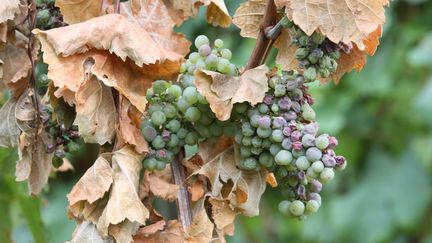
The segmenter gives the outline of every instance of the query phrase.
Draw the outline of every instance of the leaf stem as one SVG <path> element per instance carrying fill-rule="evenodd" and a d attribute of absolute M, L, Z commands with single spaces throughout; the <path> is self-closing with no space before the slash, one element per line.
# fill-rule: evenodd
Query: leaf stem
<path fill-rule="evenodd" d="M 192 220 L 192 214 L 190 204 L 190 197 L 189 193 L 185 184 L 186 176 L 185 168 L 183 167 L 182 162 L 185 156 L 185 151 L 183 147 L 177 156 L 171 164 L 172 172 L 174 179 L 175 184 L 179 186 L 179 190 L 176 201 L 178 218 L 183 226 L 184 231 L 186 231 L 187 227 L 191 224 Z"/>
<path fill-rule="evenodd" d="M 263 19 L 257 39 L 256 44 L 251 56 L 245 69 L 246 70 L 254 68 L 264 63 L 271 49 L 272 44 L 274 43 L 274 39 L 271 39 L 266 36 L 266 29 L 273 26 L 275 24 L 277 15 L 277 9 L 274 0 L 267 0 L 267 3 Z"/>

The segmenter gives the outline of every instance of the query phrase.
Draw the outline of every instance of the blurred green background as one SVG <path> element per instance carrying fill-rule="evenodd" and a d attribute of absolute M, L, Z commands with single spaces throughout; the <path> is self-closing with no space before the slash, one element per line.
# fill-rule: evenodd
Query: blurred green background
<path fill-rule="evenodd" d="M 277 205 L 281 198 L 277 189 L 267 189 L 261 204 L 261 216 L 252 218 L 238 216 L 235 236 L 227 238 L 229 242 L 370 242 L 411 242 L 432 243 L 432 0 L 400 0 L 392 2 L 386 13 L 387 18 L 381 43 L 375 56 L 369 59 L 362 72 L 346 75 L 338 87 L 331 83 L 324 85 L 313 84 L 311 90 L 316 100 L 315 107 L 322 131 L 338 136 L 340 144 L 336 152 L 347 157 L 349 165 L 345 171 L 339 173 L 336 179 L 326 186 L 323 193 L 323 205 L 317 214 L 303 221 L 289 219 L 278 213 Z M 75 159 L 76 171 L 59 174 L 50 180 L 50 185 L 39 199 L 27 196 L 26 185 L 15 183 L 14 172 L 16 158 L 15 151 L 0 149 L 0 236 L 0 242 L 61 242 L 69 240 L 75 224 L 66 217 L 67 200 L 65 196 L 90 164 L 94 156 L 88 156 L 89 150 L 83 151 Z M 254 46 L 254 40 L 240 38 L 238 29 L 233 26 L 228 29 L 215 28 L 204 22 L 205 14 L 202 10 L 198 17 L 188 21 L 177 30 L 191 39 L 200 34 L 207 34 L 211 39 L 220 38 L 233 50 L 233 62 L 240 66 L 244 66 Z M 242 1 L 226 1 L 231 15 Z M 275 55 L 273 51 L 269 61 L 270 66 Z"/>

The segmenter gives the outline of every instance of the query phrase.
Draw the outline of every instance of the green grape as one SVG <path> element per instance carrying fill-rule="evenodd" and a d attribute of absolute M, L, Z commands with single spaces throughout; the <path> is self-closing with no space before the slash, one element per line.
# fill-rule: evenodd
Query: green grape
<path fill-rule="evenodd" d="M 279 112 L 279 106 L 276 104 L 272 104 L 271 109 L 272 112 L 277 113 Z"/>
<path fill-rule="evenodd" d="M 225 59 L 230 60 L 232 56 L 232 54 L 230 50 L 228 49 L 223 49 L 219 52 L 221 53 L 221 57 Z"/>
<path fill-rule="evenodd" d="M 201 115 L 201 116 L 199 120 L 199 124 L 200 123 L 204 125 L 209 125 L 214 121 L 214 117 L 213 119 L 212 117 L 207 115 L 208 114 L 205 114 Z"/>
<path fill-rule="evenodd" d="M 206 65 L 208 69 L 215 68 L 217 67 L 219 59 L 216 54 L 211 53 L 213 54 L 208 55 L 205 61 Z"/>
<path fill-rule="evenodd" d="M 292 153 L 286 150 L 281 150 L 276 154 L 275 158 L 275 162 L 279 165 L 286 165 L 290 164 L 293 159 Z"/>
<path fill-rule="evenodd" d="M 316 173 L 320 173 L 322 172 L 324 168 L 324 164 L 320 161 L 317 161 L 313 162 L 311 166 L 312 170 Z"/>
<path fill-rule="evenodd" d="M 279 77 L 277 76 L 272 77 L 269 81 L 269 86 L 274 89 L 275 89 L 276 85 L 281 84 L 281 81 Z"/>
<path fill-rule="evenodd" d="M 162 94 L 170 85 L 167 81 L 163 80 L 158 80 L 154 82 L 153 81 L 153 85 L 152 87 L 153 91 L 157 94 Z"/>
<path fill-rule="evenodd" d="M 192 64 L 196 64 L 197 62 L 200 58 L 200 56 L 198 52 L 193 52 L 189 54 L 189 58 L 188 58 Z"/>
<path fill-rule="evenodd" d="M 185 115 L 186 120 L 187 120 L 191 122 L 197 122 L 199 119 L 201 115 L 201 113 L 198 108 L 194 107 L 190 107 L 186 110 Z"/>
<path fill-rule="evenodd" d="M 185 139 L 188 133 L 188 131 L 184 128 L 180 128 L 176 134 L 177 134 L 178 138 L 183 139 Z"/>
<path fill-rule="evenodd" d="M 319 45 L 320 45 L 324 42 L 325 38 L 325 36 L 320 34 L 321 33 L 315 32 L 314 32 L 312 36 L 311 36 L 314 43 L 314 44 Z"/>
<path fill-rule="evenodd" d="M 238 103 L 234 104 L 234 111 L 238 113 L 242 113 L 246 112 L 246 111 L 248 108 L 248 104 L 245 102 L 241 103 Z"/>
<path fill-rule="evenodd" d="M 161 149 L 165 147 L 165 143 L 162 137 L 163 136 L 157 135 L 159 136 L 156 136 L 154 140 L 153 140 L 151 144 L 153 148 L 157 149 Z"/>
<path fill-rule="evenodd" d="M 310 167 L 310 163 L 306 157 L 305 156 L 301 156 L 297 158 L 295 162 L 296 167 L 300 170 L 306 170 Z"/>
<path fill-rule="evenodd" d="M 237 73 L 237 69 L 235 65 L 231 63 L 230 65 L 229 63 L 229 69 L 227 73 L 229 76 L 235 76 L 239 73 Z"/>
<path fill-rule="evenodd" d="M 195 46 L 197 49 L 203 45 L 207 44 L 208 45 L 210 43 L 208 37 L 204 35 L 200 35 L 198 36 L 197 36 L 194 42 Z"/>
<path fill-rule="evenodd" d="M 257 107 L 259 112 L 263 114 L 265 114 L 269 111 L 269 107 L 265 104 L 262 104 L 262 103 L 257 106 L 259 107 Z"/>
<path fill-rule="evenodd" d="M 276 97 L 280 97 L 285 95 L 286 93 L 286 85 L 280 84 L 276 85 L 275 88 L 274 93 Z"/>
<path fill-rule="evenodd" d="M 327 148 L 329 144 L 329 140 L 327 135 L 321 135 L 316 138 L 315 143 L 316 147 L 322 150 L 326 149 Z"/>
<path fill-rule="evenodd" d="M 318 71 L 320 75 L 322 78 L 326 78 L 330 76 L 330 70 L 326 68 L 319 68 Z"/>
<path fill-rule="evenodd" d="M 187 68 L 186 64 L 184 63 L 182 63 L 180 67 L 180 73 L 182 73 L 186 72 Z"/>
<path fill-rule="evenodd" d="M 177 110 L 175 106 L 171 104 L 166 104 L 164 108 L 163 109 L 163 113 L 165 114 L 166 118 L 173 118 L 177 116 Z"/>
<path fill-rule="evenodd" d="M 243 134 L 238 130 L 236 133 L 235 138 L 234 138 L 236 143 L 239 144 L 241 143 L 243 138 Z"/>
<path fill-rule="evenodd" d="M 68 142 L 67 147 L 67 151 L 70 152 L 75 152 L 80 150 L 80 148 L 79 144 L 71 140 L 71 141 Z"/>
<path fill-rule="evenodd" d="M 180 81 L 183 86 L 186 87 L 194 86 L 194 76 L 189 74 L 185 74 L 181 75 Z"/>
<path fill-rule="evenodd" d="M 162 110 L 164 108 L 159 104 L 151 104 L 147 110 L 148 114 L 151 115 L 155 112 L 158 111 Z"/>
<path fill-rule="evenodd" d="M 272 130 L 273 129 L 269 128 L 258 127 L 257 130 L 257 135 L 262 138 L 266 138 L 270 137 L 271 133 L 272 135 Z"/>
<path fill-rule="evenodd" d="M 320 206 L 320 205 L 317 201 L 313 200 L 309 200 L 306 204 L 306 213 L 316 213 L 318 210 Z"/>
<path fill-rule="evenodd" d="M 292 150 L 292 155 L 296 158 L 297 158 L 301 156 L 305 154 L 303 153 L 305 153 L 303 149 L 299 150 Z"/>
<path fill-rule="evenodd" d="M 241 164 L 242 168 L 246 169 L 247 170 L 254 170 L 256 169 L 258 164 L 256 159 L 252 157 L 248 157 L 250 158 L 247 158 L 243 160 L 242 160 Z"/>
<path fill-rule="evenodd" d="M 309 81 L 315 81 L 317 75 L 316 73 L 316 69 L 313 67 L 309 67 L 304 73 L 303 75 L 306 80 Z"/>
<path fill-rule="evenodd" d="M 200 104 L 204 104 L 205 105 L 209 104 L 206 98 L 198 92 L 197 97 L 198 95 L 198 101 Z M 207 106 L 203 106 L 207 108 L 209 107 Z"/>
<path fill-rule="evenodd" d="M 223 40 L 219 39 L 217 39 L 214 41 L 214 45 L 215 47 L 221 49 L 219 48 L 223 48 L 224 44 Z"/>
<path fill-rule="evenodd" d="M 336 60 L 340 58 L 341 55 L 339 50 L 337 50 L 331 53 L 329 53 L 329 55 L 331 58 Z"/>
<path fill-rule="evenodd" d="M 272 144 L 272 142 L 268 139 L 264 139 L 261 146 L 264 148 L 269 149 Z"/>
<path fill-rule="evenodd" d="M 218 63 L 217 67 L 217 71 L 219 71 L 221 73 L 227 73 L 229 70 L 229 66 L 230 62 L 227 59 L 221 58 L 220 57 Z"/>
<path fill-rule="evenodd" d="M 200 59 L 199 59 L 196 64 L 195 67 L 197 69 L 206 69 L 206 64 L 204 60 Z"/>
<path fill-rule="evenodd" d="M 292 215 L 297 217 L 303 215 L 305 208 L 305 207 L 304 203 L 298 200 L 294 200 L 289 206 L 289 210 Z"/>
<path fill-rule="evenodd" d="M 155 167 L 155 170 L 164 170 L 166 166 L 166 163 L 164 161 L 160 161 L 158 159 Z"/>
<path fill-rule="evenodd" d="M 265 167 L 267 167 L 267 168 L 272 166 L 273 164 L 273 157 L 270 153 L 266 152 L 264 152 L 259 155 L 259 159 L 258 159 L 260 164 Z"/>
<path fill-rule="evenodd" d="M 152 99 L 154 94 L 152 89 L 148 89 L 146 92 L 146 96 L 147 100 L 151 100 Z"/>
<path fill-rule="evenodd" d="M 252 137 L 248 136 L 244 136 L 242 140 L 242 144 L 245 146 L 251 146 L 252 144 Z"/>
<path fill-rule="evenodd" d="M 251 150 L 251 148 L 246 146 L 241 146 L 240 149 L 240 155 L 245 158 L 246 157 L 248 157 L 252 155 Z"/>
<path fill-rule="evenodd" d="M 156 167 L 156 165 L 158 161 L 154 158 L 146 158 L 143 163 L 144 168 L 147 170 L 154 170 Z"/>
<path fill-rule="evenodd" d="M 220 137 L 223 133 L 223 129 L 217 122 L 213 122 L 210 126 L 210 131 L 212 135 L 212 136 L 216 137 Z"/>
<path fill-rule="evenodd" d="M 305 48 L 298 48 L 295 53 L 296 58 L 298 59 L 302 59 L 306 58 L 309 54 L 309 51 Z"/>
<path fill-rule="evenodd" d="M 312 166 L 308 168 L 306 174 L 308 178 L 308 179 L 313 178 L 317 178 L 318 175 L 317 172 L 315 172 Z"/>
<path fill-rule="evenodd" d="M 314 121 L 316 117 L 315 111 L 312 109 L 308 103 L 304 103 L 301 108 L 302 112 L 302 115 L 305 120 L 310 121 Z"/>
<path fill-rule="evenodd" d="M 279 212 L 280 212 L 285 215 L 289 215 L 289 207 L 291 203 L 291 202 L 287 200 L 284 200 L 279 203 L 278 208 Z"/>
<path fill-rule="evenodd" d="M 253 127 L 257 127 L 259 126 L 258 122 L 261 116 L 256 114 L 257 115 L 253 115 L 250 119 L 250 123 Z"/>
<path fill-rule="evenodd" d="M 287 172 L 286 168 L 279 166 L 277 166 L 275 171 L 275 175 L 280 178 L 283 178 L 287 176 L 288 174 L 288 170 Z"/>
<path fill-rule="evenodd" d="M 178 132 L 181 126 L 180 122 L 177 120 L 171 120 L 167 123 L 166 128 L 169 130 L 174 133 Z"/>
<path fill-rule="evenodd" d="M 261 154 L 263 150 L 261 147 L 251 147 L 251 150 L 252 154 L 257 155 Z"/>
<path fill-rule="evenodd" d="M 186 144 L 190 146 L 196 145 L 198 142 L 198 136 L 196 132 L 189 132 L 186 137 L 185 140 Z"/>
<path fill-rule="evenodd" d="M 187 87 L 183 92 L 183 96 L 186 101 L 190 104 L 194 104 L 198 101 L 198 97 L 197 95 L 198 93 L 195 87 Z"/>
<path fill-rule="evenodd" d="M 236 133 L 237 129 L 237 125 L 236 127 L 235 123 L 231 123 L 227 126 L 223 127 L 223 133 L 228 136 L 230 137 L 234 137 Z"/>
<path fill-rule="evenodd" d="M 253 137 L 251 143 L 252 141 L 252 146 L 255 147 L 261 147 L 262 143 L 262 139 L 256 136 Z"/>
<path fill-rule="evenodd" d="M 248 117 L 250 118 L 254 115 L 257 114 L 259 115 L 260 113 L 257 108 L 254 107 L 250 107 L 247 112 Z"/>
<path fill-rule="evenodd" d="M 173 161 L 175 157 L 175 154 L 171 151 L 167 150 L 166 153 L 166 159 L 165 157 L 164 162 L 169 163 Z"/>
<path fill-rule="evenodd" d="M 323 183 L 325 183 L 333 179 L 334 175 L 334 172 L 332 168 L 324 168 L 322 172 L 320 174 L 320 178 Z"/>
<path fill-rule="evenodd" d="M 54 167 L 55 168 L 59 168 L 63 163 L 63 159 L 57 156 L 53 156 L 52 160 L 52 164 Z"/>
<path fill-rule="evenodd" d="M 191 105 L 188 101 L 186 101 L 185 97 L 180 97 L 177 102 L 177 107 L 180 111 L 184 113 Z"/>
<path fill-rule="evenodd" d="M 276 129 L 278 130 L 273 130 L 271 136 L 272 141 L 279 143 L 284 139 L 284 136 L 282 130 Z"/>
<path fill-rule="evenodd" d="M 179 139 L 177 135 L 176 134 L 172 134 L 170 135 L 170 139 L 167 143 L 167 146 L 172 148 L 173 147 L 177 147 L 179 144 Z"/>
<path fill-rule="evenodd" d="M 196 130 L 200 136 L 204 137 L 202 138 L 207 138 L 211 137 L 211 133 L 209 128 L 207 126 L 200 124 L 195 126 Z"/>
<path fill-rule="evenodd" d="M 179 98 L 182 94 L 182 88 L 179 86 L 175 84 L 169 87 L 167 93 L 168 91 L 168 94 L 176 98 Z"/>
<path fill-rule="evenodd" d="M 161 111 L 155 111 L 151 116 L 151 121 L 155 126 L 159 126 L 165 123 L 166 122 L 166 118 L 165 114 Z"/>

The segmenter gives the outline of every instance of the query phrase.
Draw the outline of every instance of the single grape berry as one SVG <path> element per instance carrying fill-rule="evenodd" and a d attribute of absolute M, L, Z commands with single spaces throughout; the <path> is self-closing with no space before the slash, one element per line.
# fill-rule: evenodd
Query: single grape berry
<path fill-rule="evenodd" d="M 291 203 L 291 202 L 287 200 L 284 200 L 279 203 L 278 208 L 279 212 L 280 212 L 285 215 L 289 215 L 289 207 Z"/>
<path fill-rule="evenodd" d="M 165 114 L 161 111 L 155 111 L 151 116 L 151 121 L 155 126 L 159 126 L 165 123 L 166 122 L 166 118 Z"/>
<path fill-rule="evenodd" d="M 281 150 L 276 154 L 275 158 L 275 162 L 279 165 L 287 165 L 292 162 L 293 157 L 291 153 L 292 152 L 290 152 L 286 150 Z"/>
<path fill-rule="evenodd" d="M 189 122 L 194 122 L 198 121 L 201 115 L 201 113 L 198 108 L 194 107 L 190 107 L 186 110 L 185 115 L 186 120 L 191 121 Z"/>
<path fill-rule="evenodd" d="M 208 45 L 210 43 L 208 37 L 204 35 L 201 35 L 197 36 L 194 42 L 196 48 L 202 47 L 201 46 L 206 44 Z"/>
<path fill-rule="evenodd" d="M 292 215 L 297 217 L 303 215 L 305 208 L 305 207 L 304 203 L 298 200 L 294 200 L 289 206 L 289 210 Z"/>
<path fill-rule="evenodd" d="M 317 201 L 313 200 L 309 200 L 306 204 L 306 213 L 316 213 L 318 210 L 320 206 L 320 205 Z"/>

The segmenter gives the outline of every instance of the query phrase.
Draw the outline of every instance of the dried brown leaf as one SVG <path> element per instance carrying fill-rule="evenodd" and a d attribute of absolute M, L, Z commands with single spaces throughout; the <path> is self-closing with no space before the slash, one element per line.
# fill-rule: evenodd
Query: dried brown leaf
<path fill-rule="evenodd" d="M 288 31 L 284 30 L 283 30 L 278 38 L 275 43 L 275 47 L 279 48 L 276 58 L 276 63 L 281 65 L 282 70 L 293 70 L 298 68 L 299 64 L 298 59 L 296 59 L 295 53 L 298 48 L 299 47 L 295 45 L 291 42 L 291 38 Z"/>
<path fill-rule="evenodd" d="M 148 188 L 147 191 L 151 192 L 154 196 L 162 198 L 171 201 L 177 200 L 177 195 L 179 190 L 179 186 L 175 184 L 171 183 L 171 171 L 168 166 L 166 169 L 162 171 L 149 172 L 147 171 L 145 172 L 143 184 Z"/>
<path fill-rule="evenodd" d="M 138 188 L 140 172 L 142 165 L 141 161 L 144 157 L 137 153 L 131 147 L 127 146 L 119 150 L 114 152 L 112 158 L 112 166 L 114 175 L 114 179 L 110 193 L 108 202 L 98 222 L 97 227 L 102 236 L 112 235 L 117 239 L 129 239 L 121 242 L 130 242 L 132 239 L 132 235 L 136 233 L 140 225 L 144 225 L 146 220 L 149 216 L 149 211 L 143 204 L 138 196 Z M 124 234 L 124 232 L 128 232 L 128 234 Z"/>
<path fill-rule="evenodd" d="M 274 188 L 278 186 L 278 184 L 276 178 L 272 172 L 270 173 L 268 173 L 266 177 L 266 181 L 270 186 Z"/>
<path fill-rule="evenodd" d="M 212 214 L 212 218 L 216 227 L 216 229 L 224 232 L 224 234 L 233 235 L 234 223 L 236 216 L 238 213 L 230 207 L 229 201 L 223 201 L 210 198 L 209 201 L 212 206 L 212 211 L 211 209 Z"/>
<path fill-rule="evenodd" d="M 109 189 L 113 181 L 113 170 L 110 165 L 110 156 L 106 154 L 101 154 L 98 158 L 90 168 L 86 172 L 74 186 L 71 191 L 67 196 L 70 205 L 75 204 L 80 201 L 86 201 L 92 204 L 97 200 L 103 197 L 104 195 Z"/>
<path fill-rule="evenodd" d="M 76 105 L 76 117 L 74 122 L 79 128 L 79 132 L 86 143 L 98 143 L 101 145 L 105 144 L 106 142 L 111 143 L 112 138 L 114 137 L 117 123 L 116 110 L 114 100 L 112 95 L 111 88 L 106 86 L 92 74 L 89 79 L 85 81 L 77 91 L 75 95 Z"/>
<path fill-rule="evenodd" d="M 223 121 L 229 119 L 234 103 L 249 102 L 252 106 L 262 101 L 265 94 L 268 90 L 267 76 L 268 68 L 264 65 L 245 71 L 240 77 L 230 77 L 213 71 L 197 70 L 195 73 L 195 84 L 198 90 L 208 101 L 212 110 L 218 119 Z"/>
<path fill-rule="evenodd" d="M 266 0 L 251 0 L 240 4 L 239 8 L 236 11 L 233 18 L 233 22 L 236 26 L 240 28 L 240 32 L 241 36 L 251 38 L 257 38 L 263 18 L 266 6 Z"/>
<path fill-rule="evenodd" d="M 169 221 L 168 221 L 166 226 L 164 230 L 162 231 L 157 231 L 156 233 L 152 234 L 145 234 L 147 233 L 142 234 L 138 233 L 134 238 L 134 242 L 137 243 L 162 243 L 160 242 L 169 243 L 175 243 L 184 242 L 183 229 L 180 223 L 176 220 L 171 220 Z"/>
<path fill-rule="evenodd" d="M 85 21 L 94 17 L 101 15 L 102 10 L 102 6 L 103 0 L 89 0 L 85 1 L 81 0 L 57 0 L 55 3 L 56 6 L 60 8 L 61 14 L 62 12 L 64 22 L 69 24 L 73 24 Z"/>
<path fill-rule="evenodd" d="M 204 206 L 205 198 L 202 198 L 200 201 L 196 202 L 192 209 L 192 217 L 193 219 L 191 224 L 187 228 L 185 234 L 185 242 L 190 243 L 211 242 L 213 235 L 214 225 L 207 214 Z"/>
<path fill-rule="evenodd" d="M 225 6 L 224 0 L 201 0 L 202 3 L 207 6 L 206 18 L 208 23 L 212 24 L 214 26 L 229 27 L 231 23 L 231 18 L 228 12 L 226 5 Z"/>
<path fill-rule="evenodd" d="M 0 49 L 0 59 L 4 63 L 0 64 L 0 65 L 3 70 L 3 74 L 1 77 L 2 82 L 10 88 L 12 89 L 15 97 L 19 97 L 24 91 L 28 87 L 28 82 L 27 77 L 31 68 L 31 64 L 25 48 L 21 48 L 10 43 L 7 43 L 2 51 Z"/>
<path fill-rule="evenodd" d="M 20 9 L 19 8 L 20 1 L 18 0 L 3 0 L 1 4 L 0 5 L 0 23 L 7 21 L 5 20 L 13 19 L 16 13 L 17 14 L 18 13 Z"/>
<path fill-rule="evenodd" d="M 17 100 L 11 98 L 1 107 L 0 112 L 0 116 L 2 119 L 0 122 L 0 146 L 7 147 L 13 147 L 17 145 L 20 132 L 19 128 L 17 124 L 15 115 L 15 111 Z"/>
<path fill-rule="evenodd" d="M 190 193 L 191 199 L 193 202 L 197 201 L 203 197 L 205 193 L 204 184 L 201 180 L 195 180 L 188 188 L 188 192 Z"/>
<path fill-rule="evenodd" d="M 361 51 L 365 50 L 365 46 L 363 40 L 385 22 L 384 5 L 388 4 L 388 0 L 353 0 L 341 2 L 337 0 L 319 1 L 292 0 L 287 3 L 287 15 L 306 33 L 310 35 L 317 30 L 328 37 L 332 42 L 337 43 L 341 42 L 348 43 L 352 42 L 356 44 Z"/>
<path fill-rule="evenodd" d="M 110 237 L 106 239 L 103 239 L 97 230 L 96 226 L 92 223 L 88 221 L 85 221 L 78 223 L 72 235 L 72 240 L 65 243 L 112 243 L 114 242 L 112 238 Z"/>

